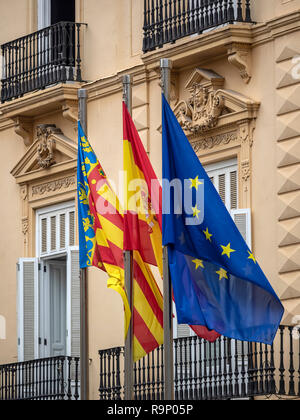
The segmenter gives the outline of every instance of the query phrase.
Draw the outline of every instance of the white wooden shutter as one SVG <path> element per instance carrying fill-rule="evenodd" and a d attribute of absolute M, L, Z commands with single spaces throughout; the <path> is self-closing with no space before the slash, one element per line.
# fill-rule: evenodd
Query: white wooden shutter
<path fill-rule="evenodd" d="M 25 361 L 34 360 L 37 355 L 36 351 L 37 349 L 37 341 L 38 321 L 37 317 L 38 313 L 37 303 L 38 299 L 37 293 L 38 287 L 38 260 L 34 258 L 32 259 L 20 259 L 17 265 L 18 289 L 18 300 L 17 304 L 18 320 L 18 358 L 20 362 Z"/>
<path fill-rule="evenodd" d="M 75 210 L 73 202 L 72 203 L 59 206 L 55 206 L 38 211 L 37 233 L 38 231 L 37 240 L 38 240 L 37 255 L 41 257 L 46 257 L 57 254 L 67 252 L 67 248 L 75 245 L 75 233 L 76 229 L 75 222 Z"/>
<path fill-rule="evenodd" d="M 251 251 L 252 247 L 251 228 L 251 209 L 240 209 L 236 210 L 232 210 L 231 213 L 233 219 L 240 232 L 248 246 Z"/>
<path fill-rule="evenodd" d="M 238 208 L 238 168 L 236 159 L 231 159 L 233 160 L 224 161 L 214 164 L 206 166 L 205 169 L 209 177 L 214 185 L 227 209 L 230 211 Z"/>
<path fill-rule="evenodd" d="M 68 330 L 67 351 L 69 356 L 76 357 L 80 357 L 80 276 L 79 255 L 79 251 L 78 247 L 73 247 L 68 250 L 67 273 L 67 322 Z"/>

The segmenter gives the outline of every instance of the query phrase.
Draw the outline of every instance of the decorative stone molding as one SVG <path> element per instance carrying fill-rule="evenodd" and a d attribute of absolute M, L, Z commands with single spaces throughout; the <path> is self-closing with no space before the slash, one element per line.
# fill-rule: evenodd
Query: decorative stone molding
<path fill-rule="evenodd" d="M 229 63 L 236 67 L 239 71 L 243 80 L 247 85 L 250 81 L 252 76 L 251 71 L 251 52 L 250 48 L 248 44 L 242 44 L 234 43 L 229 47 L 228 52 L 228 59 Z"/>
<path fill-rule="evenodd" d="M 24 201 L 27 199 L 28 194 L 28 190 L 26 185 L 25 185 L 21 187 L 20 192 L 21 199 Z"/>
<path fill-rule="evenodd" d="M 197 68 L 192 74 L 185 87 L 188 92 L 189 90 L 189 99 L 186 101 L 181 101 L 177 106 L 178 119 L 180 124 L 187 134 L 191 134 L 196 135 L 207 131 L 215 127 L 216 127 L 219 118 L 222 114 L 224 110 L 224 100 L 220 88 L 223 87 L 224 82 L 224 78 L 213 72 L 213 71 Z"/>
<path fill-rule="evenodd" d="M 77 128 L 78 114 L 78 107 L 77 103 L 70 102 L 69 104 L 68 102 L 63 106 L 62 110 L 62 114 L 65 119 L 71 122 L 74 126 L 74 128 Z"/>
<path fill-rule="evenodd" d="M 192 146 L 196 154 L 200 151 L 205 151 L 211 149 L 212 149 L 217 146 L 224 145 L 237 141 L 238 137 L 236 129 L 235 131 L 220 134 L 213 136 L 202 138 L 194 142 L 192 142 Z"/>
<path fill-rule="evenodd" d="M 29 226 L 29 222 L 28 217 L 24 217 L 23 219 L 22 217 L 22 232 L 25 237 L 27 235 Z"/>
<path fill-rule="evenodd" d="M 63 178 L 49 182 L 38 185 L 32 187 L 31 193 L 32 197 L 37 196 L 41 196 L 47 193 L 54 192 L 64 189 L 66 190 L 75 185 L 76 185 L 76 177 L 74 176 L 69 176 L 64 178 Z"/>
<path fill-rule="evenodd" d="M 20 199 L 21 211 L 19 223 L 23 239 L 23 257 L 29 257 L 35 253 L 35 210 L 44 206 L 52 205 L 62 201 L 76 200 L 76 180 L 77 158 L 78 151 L 76 142 L 64 135 L 60 129 L 53 124 L 44 124 L 37 126 L 35 141 L 27 150 L 12 170 L 11 173 L 20 187 Z"/>
<path fill-rule="evenodd" d="M 188 102 L 188 106 L 182 105 L 180 109 L 180 123 L 183 129 L 194 134 L 196 134 L 207 131 L 217 126 L 218 120 L 221 115 L 224 108 L 224 100 L 220 92 L 210 92 L 207 88 L 197 84 L 195 84 L 191 93 L 191 97 Z"/>
<path fill-rule="evenodd" d="M 250 162 L 249 160 L 245 160 L 241 162 L 242 174 L 242 178 L 245 182 L 249 179 L 251 175 L 251 171 Z"/>
<path fill-rule="evenodd" d="M 260 104 L 236 91 L 224 89 L 225 79 L 211 70 L 197 68 L 192 73 L 185 87 L 189 94 L 188 98 L 180 101 L 173 109 L 178 121 L 189 139 L 192 146 L 202 162 L 210 162 L 214 153 L 218 154 L 221 159 L 230 159 L 234 155 L 238 157 L 239 173 L 239 205 L 243 208 L 251 208 L 251 149 L 253 145 L 255 123 Z M 161 131 L 161 126 L 157 129 Z"/>
<path fill-rule="evenodd" d="M 37 160 L 39 167 L 44 169 L 48 168 L 56 163 L 54 156 L 56 148 L 56 143 L 55 139 L 50 137 L 54 134 L 62 134 L 61 130 L 54 125 L 43 125 L 45 124 L 37 126 L 37 131 L 38 144 L 37 151 Z"/>
<path fill-rule="evenodd" d="M 15 130 L 16 134 L 23 138 L 24 144 L 28 147 L 32 144 L 33 140 L 33 133 L 32 122 L 31 118 L 22 117 L 18 117 L 13 119 L 15 123 Z"/>

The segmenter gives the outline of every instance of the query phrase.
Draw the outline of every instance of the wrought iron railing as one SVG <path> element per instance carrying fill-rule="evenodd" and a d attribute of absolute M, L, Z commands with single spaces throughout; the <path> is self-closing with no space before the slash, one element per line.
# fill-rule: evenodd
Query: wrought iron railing
<path fill-rule="evenodd" d="M 300 339 L 299 330 L 292 327 L 281 326 L 273 345 L 269 346 L 255 343 L 245 343 L 227 338 L 221 337 L 214 343 L 209 343 L 196 336 L 174 340 L 174 394 L 176 400 L 218 400 L 251 398 L 261 396 L 300 397 Z M 164 372 L 163 345 L 134 365 L 134 399 L 139 400 L 164 400 Z M 124 351 L 122 347 L 100 351 L 100 381 L 99 394 L 101 400 L 120 400 L 124 398 Z"/>
<path fill-rule="evenodd" d="M 25 362 L 5 365 L 0 365 L 0 400 L 78 400 L 80 396 L 79 367 L 80 362 L 79 358 L 59 356 L 59 357 L 48 358 Z"/>
<path fill-rule="evenodd" d="M 238 0 L 234 1 L 230 0 L 144 0 L 144 29 L 143 52 L 154 51 L 157 47 L 161 47 L 165 44 L 175 42 L 179 39 L 194 34 L 200 34 L 209 29 L 229 23 L 242 22 L 252 23 L 251 15 L 250 0 Z"/>
<path fill-rule="evenodd" d="M 26 93 L 45 88 L 56 83 L 65 83 L 68 81 L 82 81 L 81 61 L 81 49 L 80 38 L 81 28 L 83 24 L 70 22 L 61 22 L 7 43 L 1 46 L 2 61 L 1 102 L 21 97 Z"/>

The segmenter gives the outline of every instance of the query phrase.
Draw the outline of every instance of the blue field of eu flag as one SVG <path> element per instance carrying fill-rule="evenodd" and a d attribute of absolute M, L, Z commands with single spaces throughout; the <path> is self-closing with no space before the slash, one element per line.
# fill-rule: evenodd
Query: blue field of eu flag
<path fill-rule="evenodd" d="M 171 194 L 163 187 L 163 209 L 170 207 L 170 214 L 163 214 L 163 245 L 168 246 L 170 275 L 172 282 L 179 324 L 202 325 L 227 337 L 243 341 L 249 341 L 272 344 L 284 312 L 282 304 L 258 264 L 252 252 L 248 247 L 227 210 L 214 186 L 207 175 L 166 100 L 163 95 L 163 179 L 171 181 L 176 179 L 182 182 L 189 182 L 189 189 L 195 202 L 190 204 L 190 211 L 184 203 L 177 204 L 173 201 L 178 199 L 178 194 Z M 195 224 L 187 223 L 191 218 L 195 218 Z M 181 206 L 183 210 L 181 214 L 177 211 Z M 202 194 L 196 193 L 202 188 Z"/>

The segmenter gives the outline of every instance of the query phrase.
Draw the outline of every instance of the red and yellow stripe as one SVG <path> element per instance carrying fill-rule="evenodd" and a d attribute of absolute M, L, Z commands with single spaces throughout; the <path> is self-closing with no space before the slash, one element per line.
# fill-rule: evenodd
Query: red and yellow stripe
<path fill-rule="evenodd" d="M 134 309 L 132 315 L 129 306 L 124 284 L 124 265 L 123 254 L 124 232 L 124 220 L 123 213 L 118 200 L 110 186 L 98 160 L 97 164 L 93 164 L 86 173 L 89 185 L 89 192 L 88 196 L 90 212 L 94 221 L 93 227 L 95 235 L 92 257 L 92 265 L 108 273 L 109 278 L 107 283 L 108 287 L 118 292 L 122 298 L 125 312 L 125 335 L 126 335 L 131 317 L 133 316 L 134 350 L 134 361 L 138 360 L 157 347 L 162 344 L 163 330 L 162 321 L 163 301 L 161 293 L 149 267 L 143 260 L 139 252 L 134 252 L 134 283 L 133 287 Z"/>
<path fill-rule="evenodd" d="M 162 245 L 161 222 L 161 190 L 152 167 L 127 108 L 123 103 L 124 151 L 125 194 L 124 233 L 124 249 L 133 251 L 134 259 L 133 271 L 134 275 L 133 302 L 134 302 L 133 321 L 134 343 L 134 359 L 137 360 L 152 351 L 163 343 L 163 299 L 161 293 L 148 264 L 158 266 L 162 276 Z M 151 197 L 151 180 L 156 182 L 158 188 L 154 197 Z"/>
<path fill-rule="evenodd" d="M 138 250 L 144 261 L 150 264 L 158 266 L 162 277 L 162 237 L 161 228 L 162 224 L 161 209 L 161 189 L 149 159 L 130 115 L 124 103 L 123 102 L 124 152 L 124 171 L 126 175 L 125 184 L 125 204 L 124 225 L 125 227 L 124 250 Z M 152 194 L 152 181 L 157 185 L 156 192 Z"/>

